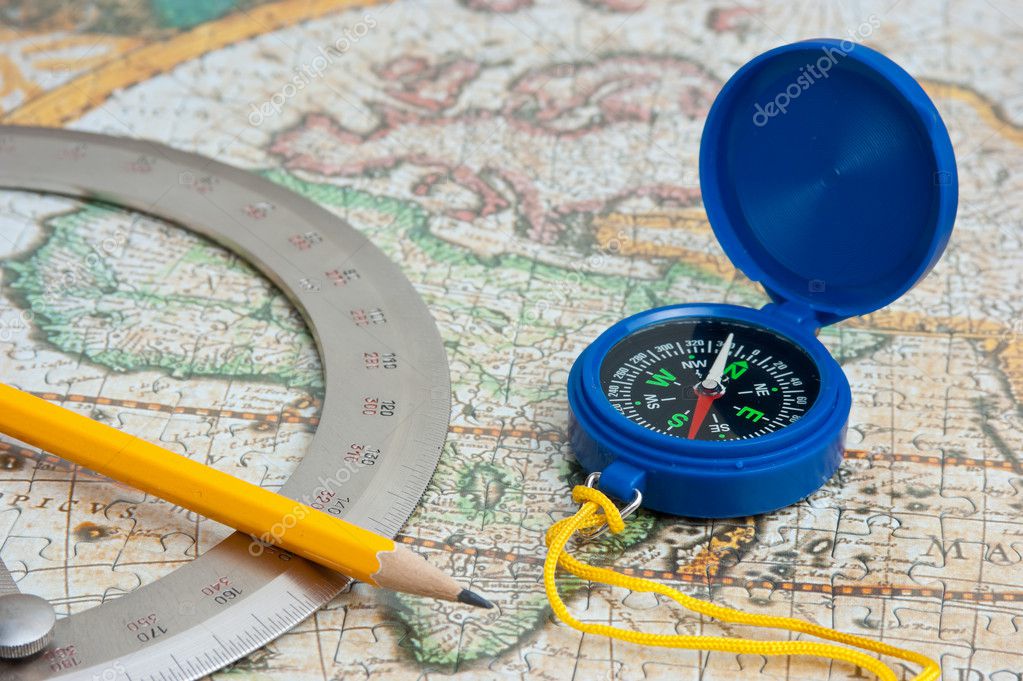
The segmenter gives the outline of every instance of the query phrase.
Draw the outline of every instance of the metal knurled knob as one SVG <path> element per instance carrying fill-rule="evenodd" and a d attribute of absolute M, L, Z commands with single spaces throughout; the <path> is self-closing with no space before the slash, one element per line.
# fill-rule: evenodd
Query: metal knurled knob
<path fill-rule="evenodd" d="M 52 640 L 56 619 L 54 610 L 48 601 L 37 596 L 18 593 L 0 594 L 0 657 L 7 659 L 15 659 L 34 655 L 47 647 Z"/>
<path fill-rule="evenodd" d="M 48 646 L 53 638 L 53 632 L 56 621 L 55 611 L 49 602 L 37 596 L 20 593 L 5 564 L 0 559 L 0 659 L 17 659 L 27 657 L 38 653 Z"/>

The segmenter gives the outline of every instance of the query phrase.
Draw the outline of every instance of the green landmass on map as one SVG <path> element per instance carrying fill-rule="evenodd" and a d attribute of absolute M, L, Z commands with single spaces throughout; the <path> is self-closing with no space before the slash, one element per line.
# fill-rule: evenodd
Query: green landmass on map
<path fill-rule="evenodd" d="M 200 236 L 107 206 L 92 204 L 46 220 L 47 233 L 41 245 L 21 259 L 4 263 L 9 290 L 31 314 L 34 326 L 57 348 L 118 372 L 160 369 L 177 378 L 208 377 L 269 380 L 318 391 L 322 386 L 321 368 L 304 322 L 284 295 L 243 260 Z"/>

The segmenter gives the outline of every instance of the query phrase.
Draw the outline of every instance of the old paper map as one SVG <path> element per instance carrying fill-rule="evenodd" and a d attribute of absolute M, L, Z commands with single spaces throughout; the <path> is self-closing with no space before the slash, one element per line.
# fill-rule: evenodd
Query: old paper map
<path fill-rule="evenodd" d="M 865 679 L 854 668 L 803 660 L 646 649 L 579 634 L 552 620 L 540 583 L 544 528 L 573 509 L 567 491 L 582 478 L 565 443 L 567 372 L 574 358 L 599 332 L 623 316 L 664 303 L 707 301 L 760 305 L 765 295 L 729 265 L 705 221 L 696 170 L 702 121 L 722 82 L 749 58 L 776 45 L 811 36 L 848 37 L 884 51 L 919 79 L 941 110 L 956 148 L 961 184 L 959 218 L 945 257 L 918 288 L 882 311 L 823 330 L 822 337 L 849 375 L 854 396 L 846 461 L 832 482 L 806 501 L 768 516 L 725 522 L 698 522 L 640 513 L 624 538 L 603 544 L 601 560 L 681 586 L 694 595 L 757 612 L 796 616 L 923 652 L 940 659 L 948 681 L 1020 681 L 1023 676 L 1023 161 L 1023 9 L 1010 2 L 891 0 L 846 3 L 598 0 L 455 0 L 379 4 L 316 0 L 0 2 L 0 120 L 154 139 L 258 172 L 340 214 L 397 261 L 431 308 L 446 342 L 454 390 L 452 422 L 443 461 L 401 538 L 499 604 L 486 613 L 356 587 L 282 638 L 215 676 L 239 679 L 622 679 Z M 269 488 L 280 486 L 301 457 L 316 427 L 322 379 L 315 346 L 298 316 L 276 289 L 235 256 L 179 228 L 113 208 L 5 191 L 0 194 L 0 373 L 4 380 Z M 63 617 L 160 578 L 225 537 L 227 529 L 5 439 L 0 444 L 0 553 L 24 590 L 50 598 Z M 581 618 L 657 632 L 747 635 L 751 632 L 686 615 L 647 596 L 565 582 L 566 598 Z"/>

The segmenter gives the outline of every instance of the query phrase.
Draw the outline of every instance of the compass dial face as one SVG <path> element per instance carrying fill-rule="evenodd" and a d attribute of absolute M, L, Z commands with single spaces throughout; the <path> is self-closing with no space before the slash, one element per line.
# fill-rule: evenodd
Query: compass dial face
<path fill-rule="evenodd" d="M 601 365 L 600 379 L 603 392 L 613 407 L 625 417 L 654 432 L 685 439 L 723 441 L 761 437 L 791 425 L 808 412 L 820 392 L 820 372 L 807 351 L 787 338 L 760 326 L 742 322 L 712 318 L 686 318 L 646 327 L 623 339 L 608 352 Z"/>

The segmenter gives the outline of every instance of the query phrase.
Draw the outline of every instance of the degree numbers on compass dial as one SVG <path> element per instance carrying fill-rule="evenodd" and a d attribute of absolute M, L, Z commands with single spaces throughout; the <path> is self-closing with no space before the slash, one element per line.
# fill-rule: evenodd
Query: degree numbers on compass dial
<path fill-rule="evenodd" d="M 612 406 L 626 418 L 654 432 L 685 439 L 720 441 L 760 437 L 781 429 L 800 419 L 814 403 L 820 390 L 820 371 L 807 352 L 787 338 L 755 324 L 709 318 L 691 318 L 664 322 L 639 330 L 616 344 L 606 355 L 600 369 L 601 388 Z M 731 333 L 731 343 L 719 365 L 720 382 L 707 378 Z"/>

